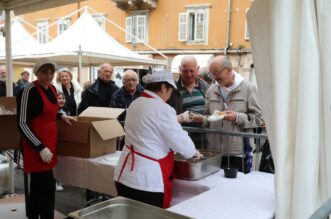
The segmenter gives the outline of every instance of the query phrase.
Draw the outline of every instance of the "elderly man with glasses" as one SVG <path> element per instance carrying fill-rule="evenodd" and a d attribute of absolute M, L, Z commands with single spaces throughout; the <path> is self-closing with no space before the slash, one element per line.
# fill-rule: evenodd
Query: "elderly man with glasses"
<path fill-rule="evenodd" d="M 212 121 L 209 122 L 209 127 L 215 129 L 219 129 L 232 132 L 242 132 L 252 128 L 257 128 L 264 124 L 262 116 L 262 111 L 258 99 L 256 86 L 246 80 L 239 74 L 233 70 L 229 58 L 225 56 L 217 56 L 211 60 L 209 69 L 213 76 L 216 83 L 209 88 L 206 93 L 206 114 L 213 114 L 215 110 L 222 111 L 226 114 L 222 120 Z M 240 163 L 242 162 L 241 156 L 245 155 L 247 159 L 251 159 L 251 150 L 248 139 L 242 138 L 242 137 L 222 135 L 208 135 L 209 144 L 211 149 L 222 151 L 222 154 L 230 155 L 230 163 L 239 167 L 244 166 Z M 251 167 L 245 166 L 246 172 L 248 172 Z M 244 145 L 246 146 L 244 150 Z"/>
<path fill-rule="evenodd" d="M 132 70 L 127 70 L 124 72 L 123 79 L 123 87 L 115 92 L 112 97 L 110 103 L 110 107 L 127 109 L 130 105 L 132 101 L 139 97 L 141 93 L 144 89 L 143 88 L 139 83 L 138 85 L 138 76 L 136 72 Z M 126 116 L 126 111 L 125 111 L 117 118 L 121 121 L 124 121 Z"/>

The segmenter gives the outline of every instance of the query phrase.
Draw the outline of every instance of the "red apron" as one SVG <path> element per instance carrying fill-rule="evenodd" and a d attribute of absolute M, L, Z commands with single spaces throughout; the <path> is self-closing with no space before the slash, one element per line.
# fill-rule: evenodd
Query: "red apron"
<path fill-rule="evenodd" d="M 26 173 L 37 172 L 41 172 L 51 170 L 57 163 L 57 154 L 56 150 L 57 140 L 58 135 L 56 123 L 56 117 L 58 110 L 58 104 L 50 101 L 44 91 L 38 83 L 34 80 L 34 84 L 41 96 L 43 104 L 43 114 L 39 115 L 30 121 L 28 125 L 31 130 L 35 135 L 53 154 L 51 162 L 47 163 L 43 162 L 38 151 L 32 147 L 35 147 L 29 143 L 28 140 L 23 137 L 22 140 L 23 152 L 24 170 Z M 56 92 L 53 86 L 49 86 L 54 95 L 56 98 Z"/>
<path fill-rule="evenodd" d="M 136 154 L 145 158 L 148 159 L 152 160 L 159 163 L 162 174 L 163 181 L 164 187 L 164 191 L 163 208 L 169 208 L 170 206 L 170 202 L 172 198 L 172 183 L 173 179 L 174 159 L 174 153 L 173 151 L 169 151 L 168 155 L 165 157 L 160 159 L 156 159 L 145 155 L 134 150 L 133 145 L 129 146 L 125 146 L 130 149 L 130 151 L 127 155 L 122 166 L 119 176 L 117 181 L 119 181 L 129 156 L 131 153 L 132 160 L 131 171 L 133 171 L 134 167 L 134 155 Z M 153 98 L 152 96 L 144 92 L 140 95 L 143 97 L 149 98 Z"/>
<path fill-rule="evenodd" d="M 130 149 L 130 151 L 127 155 L 121 168 L 119 176 L 117 181 L 121 180 L 120 179 L 125 166 L 126 166 L 127 160 L 130 154 L 132 159 L 131 171 L 133 171 L 134 167 L 134 155 L 136 154 L 145 158 L 159 163 L 161 169 L 164 187 L 164 191 L 163 208 L 169 208 L 170 206 L 170 202 L 172 198 L 172 184 L 173 178 L 174 158 L 174 153 L 173 151 L 169 151 L 168 155 L 165 157 L 160 159 L 156 159 L 145 155 L 134 150 L 133 145 L 129 146 L 125 146 Z"/>

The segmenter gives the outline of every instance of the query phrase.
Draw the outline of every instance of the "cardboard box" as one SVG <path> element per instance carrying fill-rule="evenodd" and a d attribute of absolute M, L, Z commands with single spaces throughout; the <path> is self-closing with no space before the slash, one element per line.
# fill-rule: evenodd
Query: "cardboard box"
<path fill-rule="evenodd" d="M 117 120 L 117 118 L 125 109 L 97 107 L 89 107 L 77 117 L 74 117 L 76 121 L 70 126 L 61 121 L 58 122 L 59 137 L 58 150 L 58 155 L 79 157 L 86 158 L 95 157 L 115 152 L 117 143 L 117 137 L 125 135 L 124 131 L 121 125 Z"/>
<path fill-rule="evenodd" d="M 0 115 L 0 149 L 17 149 L 19 145 L 20 139 L 20 135 L 19 131 L 17 127 L 16 104 L 16 98 L 14 97 L 0 97 L 0 106 L 1 110 Z M 7 110 L 9 114 L 3 115 L 3 110 Z"/>

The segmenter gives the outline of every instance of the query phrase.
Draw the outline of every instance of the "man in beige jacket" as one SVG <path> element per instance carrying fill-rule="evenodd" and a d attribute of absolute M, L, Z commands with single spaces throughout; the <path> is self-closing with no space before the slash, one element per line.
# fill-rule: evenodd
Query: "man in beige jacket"
<path fill-rule="evenodd" d="M 210 128 L 233 132 L 242 132 L 248 129 L 259 127 L 264 124 L 262 116 L 262 111 L 258 100 L 256 87 L 253 84 L 246 80 L 239 74 L 233 70 L 230 60 L 225 56 L 217 56 L 210 61 L 209 69 L 213 76 L 216 83 L 209 88 L 206 93 L 206 114 L 213 114 L 215 110 L 224 111 L 226 114 L 222 120 L 214 121 L 210 121 L 208 125 Z M 240 156 L 245 154 L 244 151 L 244 141 L 242 137 L 212 134 L 208 136 L 209 148 L 221 151 L 222 154 L 231 155 L 230 163 L 239 167 L 241 162 Z"/>

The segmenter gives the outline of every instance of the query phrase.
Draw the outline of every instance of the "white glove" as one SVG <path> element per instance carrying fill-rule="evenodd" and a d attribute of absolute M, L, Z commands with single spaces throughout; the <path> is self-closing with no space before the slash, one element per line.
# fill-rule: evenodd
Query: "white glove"
<path fill-rule="evenodd" d="M 53 155 L 51 151 L 46 147 L 38 153 L 40 154 L 40 155 L 43 161 L 43 162 L 48 163 L 50 163 L 52 159 Z"/>
<path fill-rule="evenodd" d="M 189 111 L 185 111 L 184 113 L 178 115 L 177 118 L 180 123 L 185 122 L 190 122 Z"/>
<path fill-rule="evenodd" d="M 193 157 L 196 158 L 200 159 L 201 158 L 203 157 L 203 153 L 202 155 L 197 149 Z"/>

